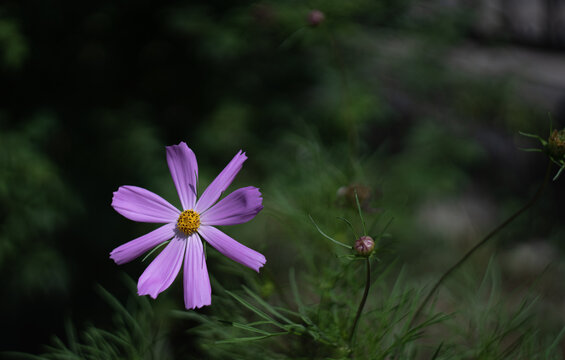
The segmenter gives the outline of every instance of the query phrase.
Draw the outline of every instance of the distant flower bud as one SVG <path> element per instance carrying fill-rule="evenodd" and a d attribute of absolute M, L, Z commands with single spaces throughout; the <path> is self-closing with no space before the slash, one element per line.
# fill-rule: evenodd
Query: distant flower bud
<path fill-rule="evenodd" d="M 313 27 L 315 27 L 319 25 L 324 21 L 325 17 L 324 13 L 319 10 L 315 9 L 315 10 L 310 11 L 307 18 L 308 24 Z"/>
<path fill-rule="evenodd" d="M 554 129 L 548 140 L 547 150 L 550 156 L 556 160 L 560 160 L 564 158 L 565 154 L 565 129 L 559 131 Z"/>
<path fill-rule="evenodd" d="M 354 246 L 357 253 L 362 256 L 367 256 L 371 254 L 374 249 L 375 244 L 373 239 L 369 236 L 362 236 L 355 242 L 355 246 Z"/>
<path fill-rule="evenodd" d="M 343 206 L 350 207 L 356 210 L 357 204 L 355 194 L 357 194 L 362 210 L 368 212 L 373 212 L 376 210 L 371 208 L 370 203 L 373 196 L 373 192 L 371 188 L 365 185 L 359 184 L 352 184 L 347 186 L 343 186 L 338 189 L 336 194 L 337 200 L 338 205 Z"/>

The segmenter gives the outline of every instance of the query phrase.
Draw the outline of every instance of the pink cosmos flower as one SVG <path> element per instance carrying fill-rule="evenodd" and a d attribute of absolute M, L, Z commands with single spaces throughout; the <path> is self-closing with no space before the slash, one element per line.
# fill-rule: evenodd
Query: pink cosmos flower
<path fill-rule="evenodd" d="M 217 201 L 231 183 L 247 158 L 241 149 L 198 199 L 196 187 L 198 174 L 197 162 L 194 153 L 183 141 L 180 144 L 166 147 L 167 162 L 182 205 L 182 212 L 159 196 L 145 189 L 134 186 L 122 186 L 113 194 L 112 207 L 123 216 L 133 221 L 166 224 L 153 231 L 120 246 L 110 253 L 110 257 L 118 264 L 126 263 L 168 240 L 170 241 L 160 254 L 153 260 L 140 277 L 138 283 L 138 295 L 149 295 L 154 298 L 169 287 L 176 277 L 184 263 L 184 302 L 187 309 L 199 308 L 211 304 L 211 289 L 203 249 L 202 238 L 224 255 L 258 272 L 267 261 L 263 255 L 239 243 L 215 227 L 217 225 L 233 225 L 249 221 L 263 208 L 261 194 L 257 188 L 251 186 L 237 189 L 219 201 Z"/>

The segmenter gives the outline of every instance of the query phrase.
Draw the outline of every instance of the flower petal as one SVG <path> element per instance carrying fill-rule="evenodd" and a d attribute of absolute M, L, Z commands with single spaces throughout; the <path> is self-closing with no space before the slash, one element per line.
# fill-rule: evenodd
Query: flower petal
<path fill-rule="evenodd" d="M 169 243 L 161 253 L 153 260 L 140 277 L 138 283 L 138 295 L 149 295 L 155 299 L 157 295 L 169 287 L 176 277 L 181 267 L 186 245 L 186 240 L 175 237 Z"/>
<path fill-rule="evenodd" d="M 196 204 L 195 210 L 200 213 L 201 213 L 207 210 L 219 199 L 221 195 L 229 186 L 241 168 L 244 162 L 248 157 L 240 150 L 230 162 L 205 190 Z"/>
<path fill-rule="evenodd" d="M 110 254 L 110 258 L 114 260 L 118 264 L 124 264 L 140 256 L 151 249 L 174 236 L 175 223 L 169 223 L 153 231 L 126 243 L 114 249 Z"/>
<path fill-rule="evenodd" d="M 229 258 L 258 272 L 261 267 L 267 262 L 264 256 L 256 251 L 249 248 L 241 244 L 219 230 L 211 226 L 201 225 L 198 231 L 204 239 L 220 252 Z"/>
<path fill-rule="evenodd" d="M 236 190 L 221 200 L 201 215 L 201 221 L 203 225 L 231 225 L 244 223 L 250 220 L 254 217 L 263 209 L 261 193 L 258 188 L 250 186 Z"/>
<path fill-rule="evenodd" d="M 117 191 L 113 193 L 112 206 L 118 213 L 131 220 L 140 222 L 157 223 L 167 223 L 176 221 L 181 212 L 161 197 L 145 189 L 134 186 L 121 186 Z"/>
<path fill-rule="evenodd" d="M 182 210 L 193 209 L 196 201 L 196 188 L 198 172 L 198 168 L 196 158 L 193 151 L 189 148 L 185 142 L 178 143 L 180 144 L 166 147 L 167 158 L 167 162 L 176 188 L 183 208 Z"/>
<path fill-rule="evenodd" d="M 211 304 L 211 288 L 204 255 L 202 242 L 198 234 L 194 234 L 187 239 L 186 253 L 184 263 L 184 299 L 186 309 L 191 309 L 198 308 Z"/>

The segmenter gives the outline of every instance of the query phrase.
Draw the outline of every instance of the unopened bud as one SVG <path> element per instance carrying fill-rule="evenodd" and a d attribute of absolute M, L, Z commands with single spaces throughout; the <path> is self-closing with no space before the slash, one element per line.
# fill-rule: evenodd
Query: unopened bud
<path fill-rule="evenodd" d="M 562 160 L 565 155 L 565 129 L 559 131 L 554 129 L 548 140 L 547 150 L 550 156 L 556 160 Z"/>
<path fill-rule="evenodd" d="M 307 18 L 308 24 L 313 27 L 315 27 L 319 25 L 324 21 L 325 17 L 324 13 L 319 10 L 315 9 L 315 10 L 310 11 Z"/>
<path fill-rule="evenodd" d="M 375 245 L 374 240 L 369 236 L 362 236 L 355 242 L 355 246 L 354 246 L 357 253 L 362 256 L 367 256 L 371 254 L 374 249 Z"/>
<path fill-rule="evenodd" d="M 339 204 L 357 209 L 357 205 L 356 194 L 363 211 L 371 211 L 369 203 L 372 197 L 372 192 L 371 188 L 365 185 L 355 183 L 350 185 L 340 187 L 337 191 L 337 199 Z"/>

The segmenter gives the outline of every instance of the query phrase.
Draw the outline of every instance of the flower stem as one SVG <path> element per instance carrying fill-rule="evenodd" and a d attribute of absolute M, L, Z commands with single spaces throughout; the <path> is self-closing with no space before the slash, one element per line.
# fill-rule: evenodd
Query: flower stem
<path fill-rule="evenodd" d="M 429 292 L 424 300 L 414 314 L 411 321 L 411 325 L 413 325 L 420 314 L 435 292 L 444 281 L 456 270 L 464 263 L 480 248 L 484 245 L 494 236 L 532 206 L 539 198 L 548 182 L 551 169 L 551 162 L 548 162 L 544 179 L 537 191 L 531 199 L 502 223 L 485 236 L 484 238 L 473 247 L 456 263 L 452 266 L 442 275 Z"/>
<path fill-rule="evenodd" d="M 366 259 L 366 282 L 364 291 L 363 296 L 359 305 L 355 318 L 348 341 L 349 341 L 350 345 L 352 341 L 363 309 L 367 299 L 370 287 L 371 282 L 370 275 L 371 271 L 370 266 L 370 261 L 368 257 Z"/>

